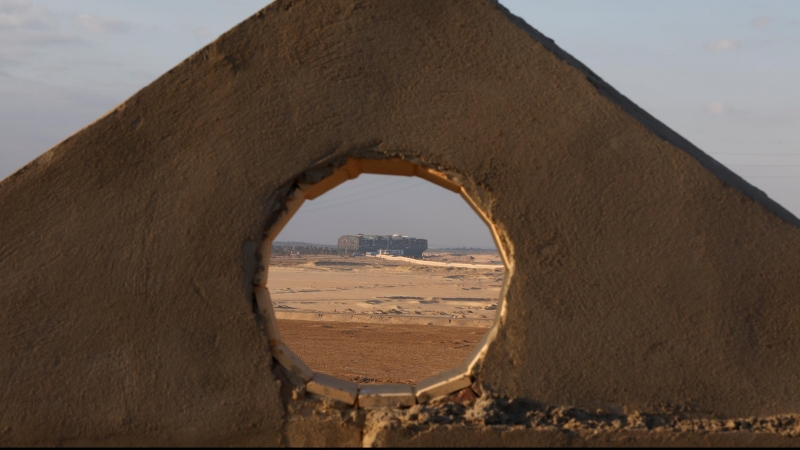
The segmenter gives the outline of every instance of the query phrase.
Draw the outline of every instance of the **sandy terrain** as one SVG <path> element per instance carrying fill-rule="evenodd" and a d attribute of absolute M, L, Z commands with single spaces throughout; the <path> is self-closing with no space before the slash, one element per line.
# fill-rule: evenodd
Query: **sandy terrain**
<path fill-rule="evenodd" d="M 331 257 L 272 257 L 268 284 L 276 312 L 331 313 L 404 316 L 421 318 L 434 317 L 493 320 L 505 269 L 500 265 L 481 268 L 423 266 L 401 258 L 384 259 L 367 257 L 353 258 Z M 490 261 L 490 257 L 483 257 L 479 262 Z"/>
<path fill-rule="evenodd" d="M 486 331 L 486 328 L 447 327 L 420 325 L 395 325 L 287 320 L 279 320 L 282 337 L 289 347 L 297 354 L 314 370 L 361 383 L 415 383 L 428 377 L 462 364 Z"/>
<path fill-rule="evenodd" d="M 376 258 L 391 260 L 401 260 L 416 265 L 439 267 L 466 268 L 475 269 L 495 269 L 500 267 L 500 265 L 495 263 L 484 264 L 478 263 L 474 261 L 461 263 L 457 262 L 436 261 L 432 258 L 428 260 L 423 260 L 387 255 L 375 255 Z"/>
<path fill-rule="evenodd" d="M 269 270 L 269 287 L 283 339 L 313 370 L 364 383 L 413 383 L 461 364 L 493 322 L 504 274 L 503 265 L 498 265 L 499 255 L 441 255 L 430 259 L 438 266 L 427 266 L 406 258 L 273 256 Z M 456 264 L 469 267 L 452 267 Z"/>

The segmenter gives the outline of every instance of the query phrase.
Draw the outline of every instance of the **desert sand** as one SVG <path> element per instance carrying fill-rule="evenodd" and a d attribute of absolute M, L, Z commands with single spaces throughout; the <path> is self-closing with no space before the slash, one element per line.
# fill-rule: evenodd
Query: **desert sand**
<path fill-rule="evenodd" d="M 316 256 L 273 256 L 269 270 L 269 288 L 283 340 L 314 370 L 361 383 L 413 383 L 461 364 L 493 322 L 505 271 L 497 255 L 435 253 L 425 261 L 416 261 L 403 258 Z"/>
<path fill-rule="evenodd" d="M 487 330 L 483 328 L 396 324 L 309 321 L 297 320 L 278 320 L 283 341 L 314 370 L 348 380 L 365 384 L 382 383 L 403 383 L 414 384 L 426 378 L 462 364 Z"/>
<path fill-rule="evenodd" d="M 493 320 L 505 271 L 502 265 L 490 266 L 483 262 L 492 258 L 474 256 L 477 268 L 420 265 L 405 258 L 382 259 L 371 257 L 272 257 L 268 285 L 276 312 L 357 314 L 362 315 L 389 315 L 421 318 L 436 317 Z M 463 263 L 468 257 L 438 258 L 440 263 Z"/>

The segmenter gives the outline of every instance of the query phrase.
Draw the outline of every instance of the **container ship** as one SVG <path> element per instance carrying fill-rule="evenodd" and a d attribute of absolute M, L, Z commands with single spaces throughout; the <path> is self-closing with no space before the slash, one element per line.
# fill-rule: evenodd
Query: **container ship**
<path fill-rule="evenodd" d="M 370 253 L 381 254 L 387 254 L 417 258 L 421 258 L 424 251 L 429 247 L 426 239 L 413 238 L 397 234 L 384 236 L 380 235 L 369 235 L 359 234 L 342 236 L 338 240 L 338 247 L 340 251 L 351 254 L 360 253 L 366 254 Z"/>

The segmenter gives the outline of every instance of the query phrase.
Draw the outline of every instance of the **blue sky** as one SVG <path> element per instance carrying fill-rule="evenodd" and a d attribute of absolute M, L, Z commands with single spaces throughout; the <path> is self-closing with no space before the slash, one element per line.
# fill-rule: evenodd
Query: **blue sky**
<path fill-rule="evenodd" d="M 761 189 L 792 212 L 800 216 L 800 1 L 686 0 L 506 0 L 500 2 L 567 50 L 640 106 Z M 0 0 L 0 179 L 7 176 L 121 102 L 228 29 L 268 4 L 266 0 Z M 443 245 L 460 247 L 486 241 L 486 237 L 453 237 L 441 226 L 428 232 Z M 422 186 L 395 195 L 439 198 L 432 187 Z M 378 209 L 396 189 L 412 185 L 398 184 L 385 188 L 386 196 L 370 199 Z M 411 233 L 376 224 L 374 229 L 363 232 Z M 450 211 L 449 218 L 462 223 L 471 212 Z M 312 204 L 321 209 L 333 192 Z M 340 189 L 359 189 L 358 183 Z"/>

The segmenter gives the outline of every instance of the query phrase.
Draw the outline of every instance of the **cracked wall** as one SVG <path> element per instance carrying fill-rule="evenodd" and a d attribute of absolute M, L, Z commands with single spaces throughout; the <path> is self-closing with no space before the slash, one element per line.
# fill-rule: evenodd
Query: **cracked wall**
<path fill-rule="evenodd" d="M 790 442 L 800 399 L 797 347 L 800 342 L 800 231 L 795 217 L 620 95 L 555 45 L 496 4 L 486 0 L 425 2 L 279 0 L 222 36 L 115 109 L 0 183 L 0 331 L 0 424 L 0 442 L 9 445 L 299 444 L 302 437 L 332 444 L 419 445 L 429 442 L 588 445 L 612 442 L 633 446 L 668 442 L 782 445 Z M 565 425 L 467 420 L 407 426 L 372 420 L 380 414 L 406 417 L 409 411 L 343 411 L 309 405 L 275 375 L 264 322 L 253 308 L 253 251 L 267 227 L 272 205 L 301 173 L 345 157 L 401 158 L 464 176 L 456 182 L 473 194 L 476 205 L 506 237 L 515 273 L 506 290 L 507 315 L 481 364 L 476 388 L 484 396 L 468 405 L 526 400 L 526 417 L 538 417 L 536 411 L 587 410 L 575 427 L 583 431 L 598 413 L 617 417 L 620 427 L 604 426 L 596 432 L 572 431 Z M 631 429 L 634 413 L 686 421 L 783 421 L 781 426 Z"/>

